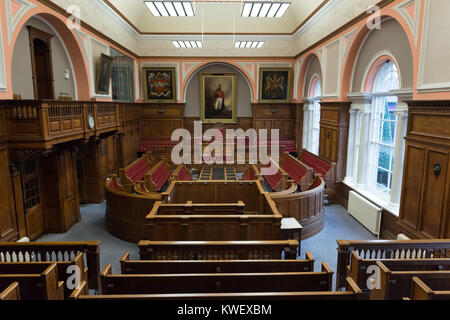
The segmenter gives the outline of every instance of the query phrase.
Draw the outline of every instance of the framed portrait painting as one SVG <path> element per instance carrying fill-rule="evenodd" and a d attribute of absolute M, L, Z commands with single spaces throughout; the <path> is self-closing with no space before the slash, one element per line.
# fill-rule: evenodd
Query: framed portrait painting
<path fill-rule="evenodd" d="M 276 68 L 260 68 L 260 83 L 259 92 L 260 90 L 259 98 L 260 102 L 269 103 L 290 103 L 291 79 L 291 69 L 289 68 L 282 69 Z"/>
<path fill-rule="evenodd" d="M 104 54 L 101 54 L 97 68 L 96 81 L 95 91 L 97 95 L 98 94 L 108 95 L 109 94 L 111 78 L 112 66 L 112 57 L 108 56 Z"/>
<path fill-rule="evenodd" d="M 149 67 L 147 68 L 143 68 L 143 72 L 144 100 L 151 103 L 176 103 L 176 95 L 175 68 L 157 68 Z"/>
<path fill-rule="evenodd" d="M 233 73 L 225 74 L 214 74 L 200 73 L 200 85 L 201 91 L 200 95 L 201 101 L 201 120 L 206 123 L 236 123 L 237 119 L 236 114 L 236 83 L 237 75 Z"/>

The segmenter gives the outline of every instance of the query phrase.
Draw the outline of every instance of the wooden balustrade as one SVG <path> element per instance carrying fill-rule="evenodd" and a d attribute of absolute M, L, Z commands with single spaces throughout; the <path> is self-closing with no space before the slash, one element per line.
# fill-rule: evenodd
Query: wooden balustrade
<path fill-rule="evenodd" d="M 48 100 L 1 100 L 0 105 L 5 111 L 5 118 L 9 120 L 8 131 L 8 137 L 11 146 L 16 148 L 25 147 L 35 149 L 48 149 L 57 144 L 80 139 L 85 139 L 105 133 L 116 131 L 120 133 L 129 130 L 127 123 L 140 121 L 141 116 L 140 107 L 130 103 L 126 104 L 111 102 L 107 102 Z"/>

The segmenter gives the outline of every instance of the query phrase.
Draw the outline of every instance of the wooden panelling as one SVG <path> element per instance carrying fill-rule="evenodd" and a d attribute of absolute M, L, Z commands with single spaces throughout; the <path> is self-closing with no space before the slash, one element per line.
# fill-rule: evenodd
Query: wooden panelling
<path fill-rule="evenodd" d="M 142 109 L 141 132 L 142 138 L 170 138 L 174 130 L 184 127 L 184 104 L 152 105 L 154 104 L 143 104 Z"/>
<path fill-rule="evenodd" d="M 328 160 L 336 163 L 336 183 L 342 182 L 345 177 L 346 163 L 346 158 L 348 139 L 349 113 L 350 103 L 330 102 L 321 102 L 321 109 L 320 133 L 319 150 L 319 155 Z"/>
<path fill-rule="evenodd" d="M 268 137 L 270 136 L 270 129 L 278 129 L 280 138 L 295 139 L 295 128 L 297 112 L 295 104 L 253 104 L 253 128 L 257 130 L 264 129 L 269 130 Z"/>
<path fill-rule="evenodd" d="M 3 181 L 0 185 L 0 199 L 1 203 L 0 208 L 0 241 L 7 241 L 16 240 L 18 236 L 15 215 L 13 200 L 12 196 L 13 194 L 10 175 L 9 168 L 9 160 L 8 151 L 6 147 L 0 145 L 0 181 Z"/>
<path fill-rule="evenodd" d="M 409 103 L 408 133 L 407 131 L 402 191 L 399 226 L 402 232 L 413 238 L 449 238 L 449 224 L 450 178 L 448 173 L 450 164 L 450 133 L 449 128 L 450 120 L 450 101 L 415 101 Z"/>

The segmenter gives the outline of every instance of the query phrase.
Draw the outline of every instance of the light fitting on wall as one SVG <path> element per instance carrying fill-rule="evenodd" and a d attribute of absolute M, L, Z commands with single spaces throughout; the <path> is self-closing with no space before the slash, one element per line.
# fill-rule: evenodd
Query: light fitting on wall
<path fill-rule="evenodd" d="M 278 18 L 282 17 L 291 4 L 291 2 L 287 2 L 283 1 L 279 2 L 259 1 L 244 1 L 242 12 L 242 17 L 262 17 L 271 18 L 275 17 Z"/>
<path fill-rule="evenodd" d="M 170 16 L 193 16 L 195 15 L 193 7 L 191 1 L 144 1 L 151 13 L 155 16 L 169 17 Z"/>
<path fill-rule="evenodd" d="M 263 46 L 264 42 L 265 41 L 235 41 L 235 48 L 260 48 Z"/>
<path fill-rule="evenodd" d="M 172 41 L 172 44 L 177 48 L 202 48 L 203 46 L 202 41 L 197 41 L 199 40 L 194 41 L 190 40 L 179 40 L 177 41 Z"/>

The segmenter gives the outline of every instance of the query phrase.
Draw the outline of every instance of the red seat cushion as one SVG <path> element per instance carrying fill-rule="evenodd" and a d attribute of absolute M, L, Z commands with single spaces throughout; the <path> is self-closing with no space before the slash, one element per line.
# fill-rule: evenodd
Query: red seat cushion
<path fill-rule="evenodd" d="M 134 163 L 125 170 L 125 173 L 132 183 L 134 184 L 138 181 L 142 180 L 146 172 L 150 169 L 145 159 L 146 158 L 141 158 Z"/>

